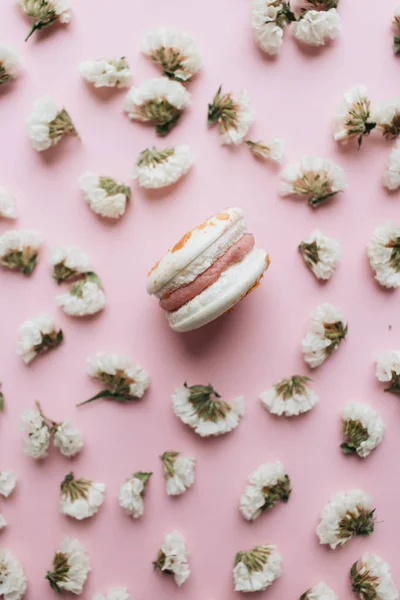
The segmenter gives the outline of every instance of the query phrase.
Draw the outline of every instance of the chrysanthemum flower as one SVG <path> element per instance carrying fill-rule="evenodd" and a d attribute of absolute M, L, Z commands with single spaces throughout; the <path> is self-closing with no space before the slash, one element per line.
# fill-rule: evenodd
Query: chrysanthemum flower
<path fill-rule="evenodd" d="M 357 403 L 349 403 L 342 411 L 342 429 L 344 441 L 340 446 L 345 454 L 355 453 L 360 457 L 365 458 L 380 444 L 384 436 L 385 426 L 383 421 L 378 413 L 367 404 Z"/>
<path fill-rule="evenodd" d="M 99 176 L 92 172 L 88 172 L 81 176 L 79 182 L 81 189 L 84 193 L 85 199 L 93 212 L 103 217 L 116 219 L 121 217 L 125 213 L 127 201 L 131 199 L 131 190 L 129 187 L 119 183 L 113 178 L 104 176 Z"/>
<path fill-rule="evenodd" d="M 52 348 L 56 348 L 63 340 L 63 333 L 61 329 L 57 331 L 52 317 L 46 314 L 42 314 L 24 322 L 19 329 L 20 339 L 17 344 L 17 352 L 26 364 L 30 363 L 37 355 Z"/>
<path fill-rule="evenodd" d="M 116 354 L 97 353 L 97 354 L 87 359 L 87 371 L 90 376 L 96 378 L 104 384 L 105 388 L 93 397 L 81 404 L 85 404 L 101 398 L 107 398 L 121 402 L 126 402 L 134 400 L 138 398 L 142 398 L 149 385 L 149 376 L 147 372 L 138 365 L 132 364 L 129 358 L 125 356 Z"/>
<path fill-rule="evenodd" d="M 0 548 L 0 596 L 5 600 L 21 600 L 26 592 L 27 586 L 27 581 L 20 561 L 6 548 Z"/>
<path fill-rule="evenodd" d="M 338 600 L 338 597 L 335 592 L 331 589 L 324 583 L 320 582 L 308 590 L 303 594 L 301 596 L 299 600 Z"/>
<path fill-rule="evenodd" d="M 400 52 L 400 5 L 396 7 L 392 23 L 393 23 L 394 35 L 393 44 L 393 48 L 396 55 Z"/>
<path fill-rule="evenodd" d="M 6 83 L 15 78 L 19 75 L 21 64 L 20 58 L 16 52 L 6 44 L 0 44 L 0 85 Z"/>
<path fill-rule="evenodd" d="M 48 571 L 46 577 L 52 589 L 58 593 L 64 591 L 73 593 L 78 595 L 82 593 L 84 585 L 91 570 L 89 558 L 85 549 L 77 539 L 65 537 L 53 558 L 53 567 L 51 571 Z"/>
<path fill-rule="evenodd" d="M 348 326 L 344 322 L 344 318 L 339 309 L 327 303 L 318 306 L 313 312 L 309 330 L 306 336 L 302 341 L 302 349 L 305 362 L 312 368 L 320 366 L 339 346 L 342 341 L 346 336 L 348 331 Z"/>
<path fill-rule="evenodd" d="M 92 598 L 92 600 L 133 600 L 133 598 L 128 591 L 127 588 L 115 588 L 110 590 L 106 595 L 99 593 L 95 594 Z"/>
<path fill-rule="evenodd" d="M 106 298 L 102 288 L 102 284 L 98 276 L 92 272 L 87 272 L 83 278 L 72 285 L 68 294 L 61 294 L 56 296 L 57 304 L 62 307 L 64 311 L 67 315 L 81 317 L 95 314 L 103 310 L 106 304 Z"/>
<path fill-rule="evenodd" d="M 79 136 L 69 115 L 64 108 L 60 109 L 54 100 L 49 96 L 43 96 L 35 102 L 31 113 L 26 120 L 26 127 L 28 136 L 34 149 L 40 152 L 58 144 L 65 135 Z"/>
<path fill-rule="evenodd" d="M 164 542 L 159 551 L 156 559 L 153 563 L 154 569 L 165 574 L 172 575 L 176 584 L 180 587 L 187 579 L 190 574 L 190 570 L 188 562 L 188 554 L 183 536 L 177 531 L 173 531 L 173 532 L 165 536 Z"/>
<path fill-rule="evenodd" d="M 80 430 L 73 426 L 72 422 L 69 419 L 60 423 L 54 423 L 52 427 L 53 439 L 54 444 L 59 450 L 61 454 L 69 458 L 77 455 L 82 449 L 84 445 L 83 438 Z"/>
<path fill-rule="evenodd" d="M 250 592 L 263 591 L 273 583 L 282 573 L 282 558 L 275 545 L 259 545 L 247 551 L 241 551 L 236 554 L 233 572 L 235 591 L 246 592 Z"/>
<path fill-rule="evenodd" d="M 400 394 L 400 351 L 395 350 L 383 353 L 377 358 L 376 369 L 376 377 L 381 382 L 387 383 L 388 387 L 384 391 Z"/>
<path fill-rule="evenodd" d="M 397 141 L 389 156 L 387 168 L 383 174 L 383 184 L 387 189 L 392 191 L 398 189 L 400 186 L 400 141 Z"/>
<path fill-rule="evenodd" d="M 301 14 L 299 19 L 291 24 L 291 28 L 296 38 L 303 43 L 312 46 L 324 46 L 328 41 L 335 40 L 341 31 L 341 21 L 340 16 L 336 9 L 333 8 L 329 10 L 306 10 Z"/>
<path fill-rule="evenodd" d="M 324 201 L 343 191 L 347 186 L 347 182 L 346 175 L 343 169 L 332 161 L 318 157 L 304 156 L 299 162 L 287 166 L 282 173 L 279 188 L 279 192 L 282 197 L 289 196 L 303 196 L 312 207 L 317 207 Z"/>
<path fill-rule="evenodd" d="M 253 0 L 252 5 L 252 24 L 254 37 L 257 43 L 264 51 L 273 56 L 279 54 L 283 41 L 284 28 L 289 23 L 297 19 L 291 10 L 289 2 L 276 0 Z"/>
<path fill-rule="evenodd" d="M 382 134 L 387 140 L 394 140 L 400 135 L 400 98 L 398 97 L 385 102 L 375 105 L 371 109 L 371 120 L 376 123 L 375 132 Z"/>
<path fill-rule="evenodd" d="M 162 136 L 166 135 L 177 122 L 180 118 L 182 111 L 190 105 L 190 95 L 180 82 L 170 80 L 166 76 L 148 80 L 138 87 L 132 87 L 126 97 L 123 105 L 123 109 L 128 115 L 130 119 L 145 122 L 153 122 L 157 133 Z"/>
<path fill-rule="evenodd" d="M 387 222 L 377 227 L 374 231 L 368 243 L 368 255 L 371 267 L 375 274 L 375 278 L 381 286 L 388 288 L 396 288 L 400 286 L 400 228 L 393 223 Z"/>
<path fill-rule="evenodd" d="M 256 142 L 250 140 L 246 140 L 245 144 L 246 143 L 253 155 L 264 160 L 270 160 L 277 163 L 277 164 L 281 164 L 284 156 L 285 144 L 284 140 L 278 138 L 270 141 L 271 142 L 265 143 L 260 140 Z"/>
<path fill-rule="evenodd" d="M 368 135 L 376 127 L 376 123 L 371 119 L 371 104 L 366 86 L 355 86 L 344 93 L 344 98 L 335 116 L 336 121 L 334 135 L 335 141 L 346 143 L 350 140 L 357 139 L 359 148 L 362 144 L 363 136 Z"/>
<path fill-rule="evenodd" d="M 267 391 L 260 394 L 260 398 L 263 405 L 271 414 L 279 416 L 285 416 L 289 417 L 296 416 L 311 410 L 319 400 L 317 394 L 311 390 L 308 384 L 310 378 L 300 375 L 296 375 L 280 381 Z"/>
<path fill-rule="evenodd" d="M 66 24 L 70 22 L 71 18 L 71 0 L 17 0 L 18 3 L 22 11 L 32 22 L 32 26 L 25 40 L 26 42 L 33 33 L 53 25 L 56 22 Z"/>
<path fill-rule="evenodd" d="M 30 275 L 36 267 L 36 262 L 39 250 L 43 242 L 43 238 L 42 234 L 34 230 L 9 230 L 0 236 L 0 264 L 9 269 L 22 272 L 26 276 Z"/>
<path fill-rule="evenodd" d="M 60 512 L 78 520 L 82 520 L 94 516 L 98 511 L 101 505 L 103 504 L 106 487 L 104 483 L 96 483 L 84 478 L 75 479 L 72 472 L 66 476 L 61 485 Z"/>
<path fill-rule="evenodd" d="M 7 189 L 1 186 L 0 187 L 0 218 L 11 219 L 17 219 L 17 211 L 16 202 L 14 197 L 12 193 Z"/>
<path fill-rule="evenodd" d="M 249 484 L 245 489 L 240 499 L 240 512 L 246 520 L 252 521 L 258 518 L 262 512 L 268 510 L 277 504 L 280 500 L 286 503 L 289 499 L 291 492 L 291 486 L 289 477 L 280 461 L 263 464 L 250 474 L 248 479 Z"/>
<path fill-rule="evenodd" d="M 49 262 L 53 267 L 53 277 L 59 284 L 65 281 L 71 280 L 92 271 L 92 268 L 87 254 L 77 247 L 73 246 L 55 246 L 50 249 L 50 255 Z"/>
<path fill-rule="evenodd" d="M 217 435 L 221 435 L 230 432 L 238 426 L 240 419 L 244 414 L 244 396 L 237 397 L 231 404 L 220 399 L 220 395 L 215 391 L 211 385 L 197 385 L 189 386 L 185 383 L 183 387 L 177 388 L 172 396 L 174 413 L 180 418 L 182 422 L 190 426 L 196 433 L 202 437 Z"/>
<path fill-rule="evenodd" d="M 120 505 L 126 512 L 130 516 L 135 519 L 136 519 L 143 515 L 144 511 L 144 498 L 149 480 L 152 474 L 151 472 L 134 472 L 121 486 L 119 492 L 119 501 Z"/>
<path fill-rule="evenodd" d="M 237 97 L 231 93 L 222 94 L 222 87 L 220 87 L 217 92 L 211 104 L 208 105 L 208 126 L 213 125 L 217 122 L 221 138 L 221 144 L 231 144 L 238 145 L 243 141 L 255 119 L 255 113 L 246 91 L 242 91 Z"/>
<path fill-rule="evenodd" d="M 399 594 L 397 589 L 392 579 L 390 567 L 378 554 L 364 553 L 359 561 L 355 562 L 350 571 L 350 579 L 353 591 L 359 596 L 360 600 L 398 600 Z"/>
<path fill-rule="evenodd" d="M 202 65 L 202 57 L 197 43 L 187 34 L 174 29 L 165 27 L 161 27 L 148 32 L 145 36 L 142 42 L 142 52 L 149 57 L 162 68 L 163 74 L 171 79 L 178 81 L 187 81 L 201 69 Z"/>
<path fill-rule="evenodd" d="M 129 65 L 125 57 L 119 58 L 103 58 L 84 61 L 79 64 L 79 72 L 88 82 L 93 83 L 95 88 L 110 87 L 124 88 L 130 86 L 132 81 L 132 73 Z"/>
<path fill-rule="evenodd" d="M 183 493 L 193 485 L 195 478 L 195 470 L 196 462 L 194 458 L 189 456 L 183 456 L 180 452 L 169 451 L 164 453 L 160 458 L 161 458 L 163 465 L 163 471 L 167 486 L 167 494 L 171 496 L 179 495 Z"/>
<path fill-rule="evenodd" d="M 316 228 L 309 237 L 304 239 L 299 246 L 299 250 L 306 264 L 317 279 L 329 280 L 335 271 L 340 259 L 340 251 L 338 241 L 332 238 L 327 237 L 320 231 Z"/>
<path fill-rule="evenodd" d="M 371 509 L 371 497 L 359 488 L 348 492 L 340 492 L 332 497 L 321 513 L 320 522 L 317 528 L 317 534 L 321 544 L 327 544 L 333 549 L 345 544 L 354 536 L 364 535 L 368 536 L 372 534 L 374 530 L 374 515 L 375 509 Z"/>
<path fill-rule="evenodd" d="M 17 477 L 15 473 L 11 471 L 0 471 L 0 495 L 7 498 L 14 490 L 16 486 L 17 481 Z"/>
<path fill-rule="evenodd" d="M 176 182 L 189 171 L 194 162 L 194 158 L 190 149 L 188 146 L 180 146 L 166 148 L 159 150 L 155 147 L 146 149 L 140 153 L 133 172 L 133 178 L 138 180 L 139 186 L 150 189 L 155 189 L 168 186 Z"/>

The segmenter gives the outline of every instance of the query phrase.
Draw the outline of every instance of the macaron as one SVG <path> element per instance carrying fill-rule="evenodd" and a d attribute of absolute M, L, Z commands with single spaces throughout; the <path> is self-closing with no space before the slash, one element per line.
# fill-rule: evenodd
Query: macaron
<path fill-rule="evenodd" d="M 176 332 L 184 332 L 196 329 L 212 321 L 229 310 L 257 286 L 269 264 L 269 257 L 265 251 L 255 247 L 254 235 L 248 232 L 242 209 L 238 208 L 228 208 L 209 218 L 200 225 L 188 231 L 148 273 L 147 292 L 157 297 L 161 308 L 165 311 L 170 327 Z"/>

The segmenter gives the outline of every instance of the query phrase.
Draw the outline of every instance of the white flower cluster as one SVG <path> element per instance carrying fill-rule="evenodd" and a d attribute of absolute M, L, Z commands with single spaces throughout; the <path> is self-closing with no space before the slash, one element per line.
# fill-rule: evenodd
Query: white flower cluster
<path fill-rule="evenodd" d="M 197 385 L 189 386 L 185 384 L 183 387 L 177 388 L 172 396 L 174 413 L 181 419 L 181 421 L 191 427 L 196 433 L 202 437 L 221 435 L 230 432 L 238 426 L 240 419 L 244 414 L 244 397 L 241 396 L 235 399 L 231 404 L 221 400 L 219 394 L 210 386 Z"/>
<path fill-rule="evenodd" d="M 237 96 L 230 93 L 222 93 L 221 86 L 214 97 L 212 102 L 208 107 L 208 126 L 217 123 L 220 135 L 221 144 L 236 145 L 242 143 L 255 119 L 255 112 L 250 102 L 250 100 L 246 91 L 241 91 Z"/>
<path fill-rule="evenodd" d="M 68 24 L 71 20 L 71 12 L 72 4 L 71 0 L 17 0 L 18 3 L 22 11 L 32 22 L 32 26 L 26 38 L 27 41 L 35 31 L 39 31 L 52 25 L 56 22 L 64 24 Z"/>
<path fill-rule="evenodd" d="M 44 238 L 40 232 L 33 230 L 20 230 L 9 230 L 0 236 L 0 263 L 3 267 L 20 272 L 27 276 L 31 274 L 35 268 L 38 254 Z"/>
<path fill-rule="evenodd" d="M 400 186 L 400 141 L 397 141 L 395 146 L 392 150 L 389 156 L 387 168 L 383 174 L 383 184 L 387 189 L 392 191 L 397 190 Z"/>
<path fill-rule="evenodd" d="M 305 44 L 313 46 L 324 46 L 328 41 L 335 40 L 339 34 L 342 26 L 340 16 L 335 7 L 328 10 L 307 10 L 303 12 L 298 20 L 293 22 L 291 27 L 297 40 Z"/>
<path fill-rule="evenodd" d="M 340 259 L 340 249 L 338 241 L 325 235 L 316 228 L 309 237 L 304 239 L 299 246 L 300 252 L 306 264 L 317 279 L 328 280 L 331 278 L 336 269 Z"/>
<path fill-rule="evenodd" d="M 17 343 L 17 352 L 25 363 L 28 364 L 37 356 L 41 353 L 60 345 L 63 340 L 63 334 L 62 330 L 57 330 L 55 326 L 53 318 L 47 314 L 41 314 L 26 321 L 20 326 L 19 331 L 20 339 Z"/>
<path fill-rule="evenodd" d="M 151 477 L 152 473 L 140 472 L 136 472 L 121 485 L 119 492 L 119 501 L 120 505 L 126 512 L 130 516 L 135 519 L 136 519 L 143 515 L 144 511 L 144 497 L 150 477 Z"/>
<path fill-rule="evenodd" d="M 151 79 L 146 81 L 138 87 L 132 87 L 126 97 L 123 105 L 123 109 L 128 115 L 130 119 L 145 122 L 154 122 L 156 131 L 160 135 L 166 135 L 179 119 L 183 110 L 190 105 L 190 94 L 181 83 L 171 80 L 165 77 Z"/>
<path fill-rule="evenodd" d="M 133 600 L 133 598 L 126 588 L 115 588 L 108 591 L 106 595 L 99 593 L 95 594 L 92 598 L 92 600 Z"/>
<path fill-rule="evenodd" d="M 132 72 L 128 63 L 125 57 L 117 58 L 103 58 L 84 61 L 79 64 L 79 71 L 83 78 L 93 84 L 95 88 L 110 87 L 124 88 L 130 86 L 132 81 Z"/>
<path fill-rule="evenodd" d="M 276 138 L 267 143 L 260 140 L 256 142 L 249 140 L 245 142 L 254 156 L 261 159 L 266 160 L 270 160 L 278 164 L 281 164 L 284 156 L 285 144 L 284 140 L 280 138 Z"/>
<path fill-rule="evenodd" d="M 335 592 L 327 586 L 324 582 L 321 582 L 309 589 L 306 593 L 301 596 L 301 600 L 339 600 Z"/>
<path fill-rule="evenodd" d="M 258 518 L 262 512 L 268 510 L 274 506 L 281 500 L 286 503 L 289 499 L 291 490 L 289 477 L 280 461 L 273 463 L 268 463 L 260 465 L 248 478 L 249 484 L 245 489 L 240 499 L 240 512 L 246 520 L 252 521 Z"/>
<path fill-rule="evenodd" d="M 90 561 L 85 549 L 78 539 L 65 537 L 53 558 L 53 570 L 47 572 L 46 578 L 52 589 L 58 593 L 63 591 L 72 593 L 77 595 L 82 593 L 84 585 L 91 570 Z"/>
<path fill-rule="evenodd" d="M 142 42 L 142 52 L 149 57 L 162 68 L 163 74 L 171 79 L 179 81 L 187 81 L 201 69 L 202 65 L 202 57 L 197 43 L 186 33 L 173 29 L 165 27 L 161 27 L 147 33 Z"/>
<path fill-rule="evenodd" d="M 94 516 L 98 511 L 101 505 L 103 504 L 106 487 L 105 483 L 96 483 L 84 478 L 75 479 L 73 473 L 69 473 L 65 478 L 61 485 L 60 512 L 77 520 L 82 520 Z"/>
<path fill-rule="evenodd" d="M 320 522 L 317 528 L 317 534 L 321 544 L 327 544 L 333 549 L 345 544 L 354 536 L 359 535 L 371 535 L 374 530 L 374 509 L 371 509 L 371 497 L 359 488 L 348 492 L 340 492 L 333 496 L 321 513 Z"/>
<path fill-rule="evenodd" d="M 360 457 L 365 458 L 380 444 L 384 436 L 385 426 L 383 421 L 378 413 L 367 404 L 357 403 L 349 403 L 342 411 L 342 425 L 344 441 L 341 446 L 342 449 L 345 454 L 355 453 Z"/>
<path fill-rule="evenodd" d="M 99 398 L 108 398 L 123 402 L 132 400 L 138 398 L 142 398 L 148 387 L 150 382 L 148 373 L 138 365 L 133 365 L 128 357 L 122 355 L 116 354 L 97 353 L 96 355 L 87 358 L 87 373 L 92 377 L 102 382 L 106 387 L 94 397 L 85 402 L 86 403 Z"/>
<path fill-rule="evenodd" d="M 80 187 L 83 192 L 86 201 L 93 212 L 105 218 L 118 219 L 125 213 L 127 203 L 131 196 L 131 191 L 129 187 L 119 183 L 111 177 L 99 176 L 92 172 L 87 172 L 81 176 L 79 181 Z"/>
<path fill-rule="evenodd" d="M 78 277 L 92 271 L 91 263 L 87 254 L 77 247 L 73 246 L 55 246 L 50 249 L 50 255 L 49 262 L 53 269 L 53 278 L 59 283 Z"/>
<path fill-rule="evenodd" d="M 43 96 L 36 101 L 34 105 L 31 113 L 26 120 L 27 133 L 33 148 L 39 152 L 46 150 L 60 142 L 64 136 L 69 135 L 79 137 L 77 132 L 69 115 L 64 108 L 60 109 L 55 101 L 49 96 Z"/>
<path fill-rule="evenodd" d="M 273 583 L 282 573 L 282 558 L 276 547 L 272 545 L 256 546 L 250 550 L 238 552 L 235 558 L 235 563 L 233 572 L 235 591 L 246 592 L 250 592 L 263 591 Z"/>
<path fill-rule="evenodd" d="M 301 196 L 306 198 L 309 205 L 313 207 L 318 207 L 321 203 L 346 189 L 347 185 L 346 175 L 342 167 L 338 166 L 332 161 L 318 157 L 304 156 L 299 162 L 289 165 L 283 170 L 279 187 L 279 192 L 282 197 L 291 196 Z"/>
<path fill-rule="evenodd" d="M 311 316 L 311 322 L 309 330 L 302 342 L 302 349 L 305 362 L 312 368 L 318 367 L 337 349 L 347 334 L 348 327 L 344 322 L 344 318 L 340 310 L 330 304 L 326 303 L 316 307 Z"/>
<path fill-rule="evenodd" d="M 10 496 L 10 494 L 14 491 L 17 481 L 17 476 L 11 471 L 0 471 L 0 495 L 6 498 Z M 7 523 L 3 515 L 0 512 L 0 530 L 4 528 L 7 524 Z M 0 575 L 1 573 L 1 565 L 0 567 Z M 1 575 L 0 578 L 1 581 Z"/>
<path fill-rule="evenodd" d="M 319 400 L 318 395 L 308 386 L 309 378 L 305 376 L 295 375 L 290 378 L 281 380 L 270 389 L 260 394 L 261 401 L 264 407 L 273 415 L 290 417 L 299 415 L 310 411 L 316 404 Z"/>
<path fill-rule="evenodd" d="M 1 186 L 0 187 L 0 218 L 11 219 L 17 219 L 17 211 L 16 202 L 14 197 L 12 193 L 7 189 Z"/>
<path fill-rule="evenodd" d="M 156 189 L 168 186 L 175 183 L 189 171 L 194 162 L 194 158 L 190 149 L 188 146 L 178 146 L 158 150 L 154 147 L 145 150 L 140 153 L 133 172 L 133 178 L 138 180 L 139 186 L 150 189 Z"/>
<path fill-rule="evenodd" d="M 16 52 L 6 44 L 0 43 L 0 85 L 6 83 L 15 78 L 19 75 L 21 64 L 20 58 Z"/>
<path fill-rule="evenodd" d="M 175 583 L 180 587 L 188 578 L 190 574 L 190 570 L 188 562 L 188 554 L 183 536 L 178 531 L 174 531 L 171 533 L 166 535 L 163 544 L 160 549 L 156 559 L 153 564 L 155 569 L 161 572 L 173 576 Z"/>
<path fill-rule="evenodd" d="M 355 562 L 350 571 L 350 578 L 353 591 L 359 596 L 360 600 L 367 600 L 367 598 L 373 598 L 377 600 L 398 600 L 399 593 L 393 581 L 391 573 L 390 567 L 378 554 L 364 553 L 359 561 Z"/>
<path fill-rule="evenodd" d="M 83 317 L 89 315 L 93 315 L 104 309 L 106 304 L 106 298 L 100 278 L 94 272 L 90 271 L 80 274 L 77 267 L 74 276 L 80 276 L 77 281 L 72 284 L 70 288 L 69 293 L 56 295 L 56 300 L 57 304 L 62 307 L 65 313 L 70 316 Z M 84 260 L 81 253 L 80 262 Z"/>
<path fill-rule="evenodd" d="M 180 495 L 192 486 L 195 480 L 195 471 L 196 463 L 195 458 L 188 456 L 183 456 L 180 452 L 169 451 L 168 452 L 164 452 L 161 458 L 163 465 L 164 479 L 165 477 L 167 488 L 167 494 L 170 496 L 175 496 Z"/>
<path fill-rule="evenodd" d="M 400 228 L 393 223 L 386 222 L 376 228 L 373 233 L 368 243 L 368 255 L 371 267 L 375 274 L 375 278 L 381 286 L 388 288 L 396 288 L 400 286 Z"/>
<path fill-rule="evenodd" d="M 386 139 L 391 140 L 396 139 L 400 133 L 400 98 L 392 98 L 388 100 L 372 106 L 371 111 L 371 120 L 375 125 L 374 131 L 383 135 Z"/>
<path fill-rule="evenodd" d="M 283 37 L 284 29 L 290 17 L 285 11 L 285 3 L 273 0 L 252 0 L 252 24 L 254 36 L 257 43 L 264 51 L 273 56 L 279 54 L 283 43 Z"/>
<path fill-rule="evenodd" d="M 27 581 L 20 561 L 6 548 L 0 548 L 0 596 L 5 600 L 21 600 L 25 594 L 27 587 Z"/>
<path fill-rule="evenodd" d="M 376 369 L 376 377 L 381 382 L 389 384 L 385 391 L 392 392 L 400 395 L 400 351 L 394 350 L 396 351 L 389 351 L 382 354 L 377 358 Z"/>

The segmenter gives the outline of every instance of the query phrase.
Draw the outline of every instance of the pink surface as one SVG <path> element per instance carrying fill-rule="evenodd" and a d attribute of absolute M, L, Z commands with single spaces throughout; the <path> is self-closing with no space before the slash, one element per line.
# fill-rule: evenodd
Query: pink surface
<path fill-rule="evenodd" d="M 364 550 L 377 552 L 391 564 L 396 584 L 400 586 L 397 456 L 400 451 L 398 398 L 384 394 L 374 375 L 374 358 L 382 351 L 399 347 L 399 292 L 385 292 L 375 284 L 366 257 L 366 243 L 373 228 L 387 218 L 400 221 L 399 197 L 385 193 L 380 182 L 391 144 L 376 139 L 366 140 L 361 152 L 337 147 L 332 139 L 332 118 L 343 91 L 357 82 L 369 85 L 373 100 L 382 100 L 398 93 L 399 63 L 392 53 L 390 23 L 396 0 L 365 1 L 341 2 L 343 33 L 335 44 L 317 53 L 302 49 L 288 36 L 281 57 L 272 61 L 256 49 L 250 33 L 250 0 L 223 0 L 195 3 L 184 0 L 127 0 L 75 2 L 72 25 L 47 32 L 24 45 L 28 25 L 11 0 L 1 0 L 0 40 L 14 45 L 25 59 L 24 77 L 0 92 L 1 159 L 0 183 L 15 190 L 21 214 L 17 226 L 42 230 L 46 240 L 37 270 L 30 279 L 1 269 L 1 373 L 8 408 L 0 418 L 0 470 L 14 469 L 20 478 L 15 496 L 0 503 L 9 525 L 0 541 L 22 560 L 29 582 L 27 600 L 55 598 L 44 577 L 63 535 L 77 536 L 89 550 L 93 568 L 83 598 L 116 585 L 127 585 L 136 600 L 189 598 L 193 600 L 233 600 L 232 569 L 235 552 L 263 542 L 277 544 L 284 560 L 284 574 L 265 594 L 271 600 L 294 599 L 322 579 L 344 600 L 352 598 L 347 571 Z M 88 210 L 76 181 L 88 169 L 127 180 L 139 151 L 158 142 L 152 128 L 130 123 L 120 110 L 124 92 L 94 91 L 77 74 L 80 60 L 103 55 L 126 55 L 133 68 L 135 84 L 159 73 L 139 51 L 141 38 L 148 29 L 163 23 L 192 32 L 203 49 L 205 68 L 190 86 L 194 103 L 165 142 L 191 145 L 197 164 L 183 181 L 170 190 L 148 193 L 133 187 L 133 202 L 120 222 L 108 225 Z M 146 270 L 189 228 L 226 206 L 242 206 L 257 243 L 271 254 L 271 266 L 260 288 L 231 314 L 193 334 L 171 333 L 155 299 L 145 295 Z M 254 159 L 247 148 L 220 148 L 217 132 L 205 129 L 207 105 L 221 83 L 226 91 L 247 89 L 258 113 L 251 139 L 285 137 L 288 163 L 310 153 L 333 159 L 346 168 L 349 190 L 315 212 L 300 201 L 278 198 L 279 171 Z M 262 407 L 257 395 L 284 376 L 308 372 L 301 358 L 300 341 L 307 329 L 310 310 L 325 300 L 341 307 L 349 323 L 349 336 L 338 352 L 311 376 L 322 402 L 308 415 L 292 421 L 273 419 Z M 87 251 L 106 288 L 108 304 L 104 313 L 86 321 L 67 318 L 55 304 L 56 287 L 47 264 L 48 248 L 55 243 L 75 244 Z M 245 394 L 247 414 L 235 432 L 214 440 L 200 440 L 173 415 L 170 394 L 186 380 L 190 383 L 212 383 L 226 399 Z M 100 350 L 125 353 L 150 371 L 153 386 L 143 401 L 125 407 L 103 401 L 78 409 L 74 406 L 100 389 L 85 373 L 85 357 Z M 377 512 L 376 531 L 371 538 L 354 540 L 335 552 L 319 547 L 315 531 L 320 511 L 334 492 L 359 486 L 371 493 Z M 84 434 L 86 445 L 82 455 L 71 462 L 54 453 L 41 464 L 23 456 L 17 420 L 22 409 L 31 407 L 37 398 L 52 419 L 71 418 Z M 248 474 L 262 462 L 282 460 L 293 482 L 291 499 L 250 525 L 241 518 L 237 508 Z M 36 97 L 48 92 L 71 112 L 83 143 L 71 138 L 51 152 L 40 155 L 31 150 L 23 125 Z M 340 454 L 340 409 L 350 400 L 367 402 L 380 412 L 388 428 L 383 444 L 364 462 Z M 77 475 L 108 483 L 106 502 L 97 516 L 81 524 L 58 514 L 59 483 L 71 468 Z M 15 352 L 18 327 L 26 318 L 48 310 L 65 331 L 65 344 L 26 367 Z M 331 282 L 321 286 L 307 270 L 295 248 L 316 227 L 341 241 L 342 262 Z M 180 590 L 170 579 L 153 573 L 151 564 L 166 532 L 178 528 L 187 539 L 192 575 Z M 198 458 L 195 486 L 178 499 L 167 498 L 159 458 L 164 450 L 181 450 Z M 135 470 L 152 470 L 143 519 L 131 521 L 117 504 L 118 486 Z"/>

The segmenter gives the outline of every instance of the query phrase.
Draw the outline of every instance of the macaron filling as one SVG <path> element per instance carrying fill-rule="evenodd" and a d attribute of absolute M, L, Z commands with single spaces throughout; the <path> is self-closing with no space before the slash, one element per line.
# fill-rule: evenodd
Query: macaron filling
<path fill-rule="evenodd" d="M 193 299 L 217 281 L 222 273 L 228 269 L 229 267 L 242 261 L 249 252 L 254 248 L 255 242 L 253 234 L 245 233 L 237 242 L 232 245 L 204 271 L 188 284 L 182 286 L 161 298 L 160 303 L 161 308 L 168 312 L 173 312 L 177 310 Z"/>

